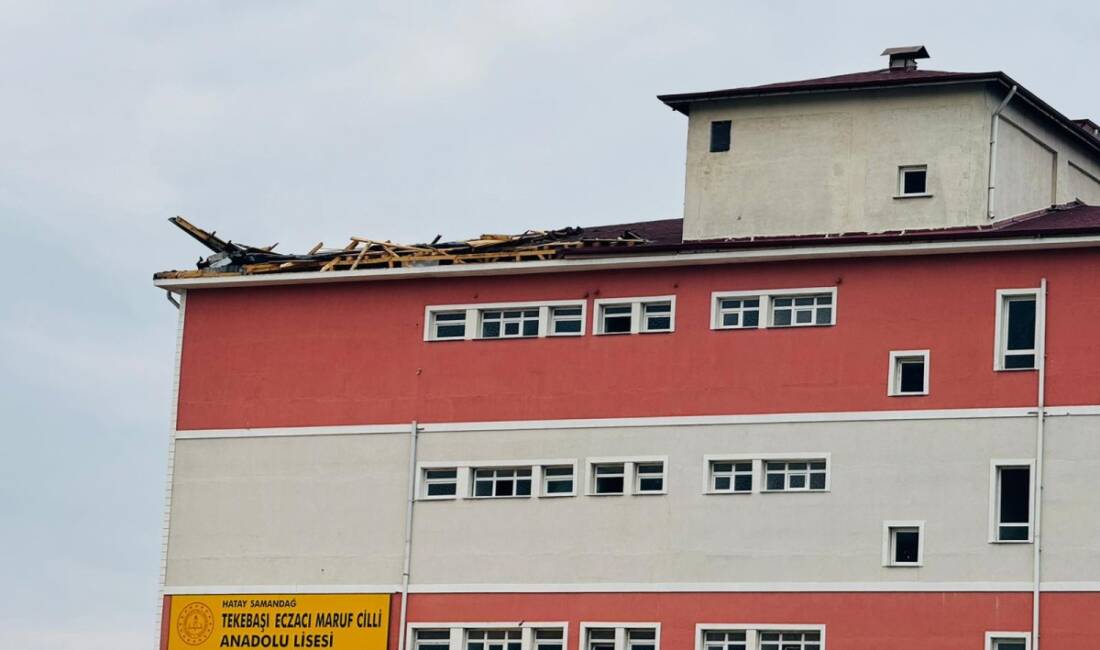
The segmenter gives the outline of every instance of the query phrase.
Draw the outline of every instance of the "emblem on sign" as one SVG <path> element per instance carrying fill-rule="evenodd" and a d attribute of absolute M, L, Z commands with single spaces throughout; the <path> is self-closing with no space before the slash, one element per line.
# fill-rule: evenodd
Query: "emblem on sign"
<path fill-rule="evenodd" d="M 199 645 L 203 643 L 210 637 L 214 630 L 215 622 L 213 613 L 208 606 L 200 602 L 192 602 L 185 606 L 181 611 L 177 619 L 177 632 L 182 641 L 189 645 Z"/>

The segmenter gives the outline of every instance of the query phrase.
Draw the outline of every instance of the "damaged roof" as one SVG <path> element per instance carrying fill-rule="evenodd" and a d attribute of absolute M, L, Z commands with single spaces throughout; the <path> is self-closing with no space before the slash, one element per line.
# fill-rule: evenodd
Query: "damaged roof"
<path fill-rule="evenodd" d="M 403 244 L 354 236 L 343 247 L 327 248 L 320 242 L 304 254 L 275 252 L 276 244 L 264 247 L 243 244 L 219 238 L 215 231 L 207 231 L 192 224 L 182 217 L 172 217 L 169 221 L 211 250 L 214 254 L 199 259 L 194 270 L 166 271 L 154 274 L 154 279 L 177 279 L 236 274 L 249 275 L 295 272 L 323 272 L 358 269 L 493 263 L 552 259 L 567 249 L 611 249 L 677 243 L 681 241 L 680 219 L 590 227 L 570 227 L 553 230 L 531 230 L 518 234 L 486 234 L 471 240 L 440 242 L 438 236 L 431 243 Z"/>
<path fill-rule="evenodd" d="M 1074 200 L 983 226 L 874 232 L 862 232 L 682 241 L 682 218 L 547 230 L 532 230 L 516 235 L 486 235 L 470 240 L 408 245 L 353 236 L 345 247 L 325 248 L 320 243 L 304 254 L 275 253 L 275 246 L 257 247 L 232 242 L 195 226 L 179 216 L 169 220 L 214 252 L 198 261 L 196 270 L 156 272 L 154 280 L 180 279 L 238 275 L 263 275 L 296 272 L 325 272 L 345 270 L 479 264 L 625 255 L 673 254 L 754 248 L 771 249 L 838 245 L 931 242 L 1100 235 L 1100 207 Z"/>

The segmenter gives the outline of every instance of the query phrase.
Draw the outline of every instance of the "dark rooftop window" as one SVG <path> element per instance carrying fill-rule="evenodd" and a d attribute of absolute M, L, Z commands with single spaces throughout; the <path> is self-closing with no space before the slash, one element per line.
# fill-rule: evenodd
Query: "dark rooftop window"
<path fill-rule="evenodd" d="M 710 152 L 724 152 L 730 150 L 731 140 L 731 131 L 732 125 L 731 121 L 711 121 L 710 146 Z"/>

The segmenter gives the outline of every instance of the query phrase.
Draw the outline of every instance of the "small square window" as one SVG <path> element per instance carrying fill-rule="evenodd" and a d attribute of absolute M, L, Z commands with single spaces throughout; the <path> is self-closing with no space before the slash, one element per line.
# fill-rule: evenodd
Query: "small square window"
<path fill-rule="evenodd" d="M 417 630 L 414 639 L 414 650 L 449 650 L 450 646 L 450 630 Z"/>
<path fill-rule="evenodd" d="M 724 120 L 726 121 L 712 121 L 710 124 L 710 152 L 725 152 L 730 150 L 731 144 L 732 121 Z"/>
<path fill-rule="evenodd" d="M 710 491 L 718 493 L 751 493 L 753 484 L 753 463 L 749 461 L 711 461 L 710 466 Z"/>
<path fill-rule="evenodd" d="M 625 488 L 625 463 L 605 463 L 593 465 L 593 494 L 602 495 L 623 495 Z"/>
<path fill-rule="evenodd" d="M 581 306 L 563 306 L 550 308 L 550 331 L 551 335 L 579 335 L 583 333 L 583 310 Z"/>
<path fill-rule="evenodd" d="M 703 650 L 748 650 L 747 641 L 747 633 L 744 629 L 735 631 L 705 631 L 703 634 Z"/>
<path fill-rule="evenodd" d="M 537 629 L 534 633 L 534 650 L 564 650 L 565 646 L 565 640 L 564 631 L 558 627 L 551 629 Z"/>
<path fill-rule="evenodd" d="M 628 334 L 632 332 L 633 312 L 633 307 L 629 304 L 610 304 L 601 306 L 600 310 L 601 322 L 601 333 L 608 334 Z"/>
<path fill-rule="evenodd" d="M 759 635 L 760 641 L 760 650 L 821 650 L 821 632 L 783 631 L 760 631 Z"/>
<path fill-rule="evenodd" d="M 921 566 L 923 559 L 923 522 L 887 522 L 884 526 L 884 566 L 896 567 L 915 566 Z"/>
<path fill-rule="evenodd" d="M 628 629 L 626 632 L 627 646 L 627 650 L 656 650 L 656 629 Z"/>
<path fill-rule="evenodd" d="M 446 497 L 453 497 L 457 495 L 457 468 L 440 468 L 438 469 L 425 469 L 423 474 L 424 496 L 441 498 Z"/>
<path fill-rule="evenodd" d="M 917 351 L 894 351 L 890 353 L 890 369 L 888 379 L 888 396 L 925 395 L 929 394 L 929 351 L 925 350 Z"/>
<path fill-rule="evenodd" d="M 721 329 L 728 328 L 732 329 L 739 328 L 757 328 L 760 324 L 760 297 L 719 298 L 717 309 L 717 327 Z"/>
<path fill-rule="evenodd" d="M 990 641 L 990 650 L 1027 650 L 1028 644 L 1026 638 L 992 638 Z"/>
<path fill-rule="evenodd" d="M 431 330 L 433 339 L 443 340 L 450 339 L 464 339 L 466 330 L 466 311 L 446 311 L 444 312 L 434 312 L 431 314 L 432 324 Z"/>
<path fill-rule="evenodd" d="M 543 469 L 543 496 L 568 496 L 574 494 L 574 467 L 570 465 L 564 465 L 560 466 L 545 466 Z"/>
<path fill-rule="evenodd" d="M 927 165 L 915 166 L 899 167 L 899 196 L 925 196 L 928 194 L 927 189 Z"/>
<path fill-rule="evenodd" d="M 651 462 L 649 463 L 639 463 L 635 465 L 635 472 L 636 476 L 635 485 L 635 492 L 639 494 L 656 493 L 660 493 L 664 492 L 664 462 Z"/>
<path fill-rule="evenodd" d="M 642 332 L 667 332 L 672 330 L 672 306 L 671 302 L 642 303 Z"/>
<path fill-rule="evenodd" d="M 615 650 L 616 645 L 615 640 L 615 630 L 607 628 L 595 628 L 587 630 L 586 650 Z"/>

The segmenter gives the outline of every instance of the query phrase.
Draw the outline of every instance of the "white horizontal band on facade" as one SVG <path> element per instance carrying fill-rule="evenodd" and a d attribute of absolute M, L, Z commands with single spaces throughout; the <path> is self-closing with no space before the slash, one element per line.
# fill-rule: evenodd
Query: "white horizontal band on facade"
<path fill-rule="evenodd" d="M 842 258 L 997 252 L 1090 247 L 1100 245 L 1100 236 L 1063 236 L 1059 237 L 878 244 L 842 244 L 825 246 L 781 247 L 700 253 L 674 253 L 520 262 L 503 262 L 475 265 L 455 265 L 320 272 L 296 272 L 254 275 L 213 276 L 154 280 L 154 285 L 162 289 L 177 290 L 266 285 L 281 285 L 388 280 L 415 278 L 513 275 L 562 272 L 595 271 L 609 269 L 646 268 Z"/>
<path fill-rule="evenodd" d="M 420 430 L 425 433 L 601 428 L 724 425 L 919 420 L 1035 417 L 1035 407 L 1000 408 L 839 412 L 831 413 L 798 413 L 583 419 L 429 423 L 420 423 Z M 409 423 L 389 424 L 217 429 L 176 430 L 177 439 L 235 438 L 325 435 L 408 434 Z M 1100 405 L 1047 407 L 1047 417 L 1075 415 L 1100 415 Z"/>
<path fill-rule="evenodd" d="M 414 584 L 409 587 L 410 593 L 433 594 L 520 593 L 763 593 L 837 593 L 848 592 L 871 593 L 934 593 L 943 592 L 1020 593 L 1033 591 L 1033 584 L 1028 581 L 1004 582 L 921 582 L 884 581 L 880 582 L 790 582 L 768 583 L 584 583 L 531 584 Z M 398 584 L 324 584 L 320 585 L 184 585 L 166 586 L 163 593 L 173 595 L 268 594 L 383 593 L 396 593 L 401 590 Z M 1042 592 L 1100 592 L 1100 582 L 1092 581 L 1073 582 L 1056 581 L 1042 583 Z"/>

